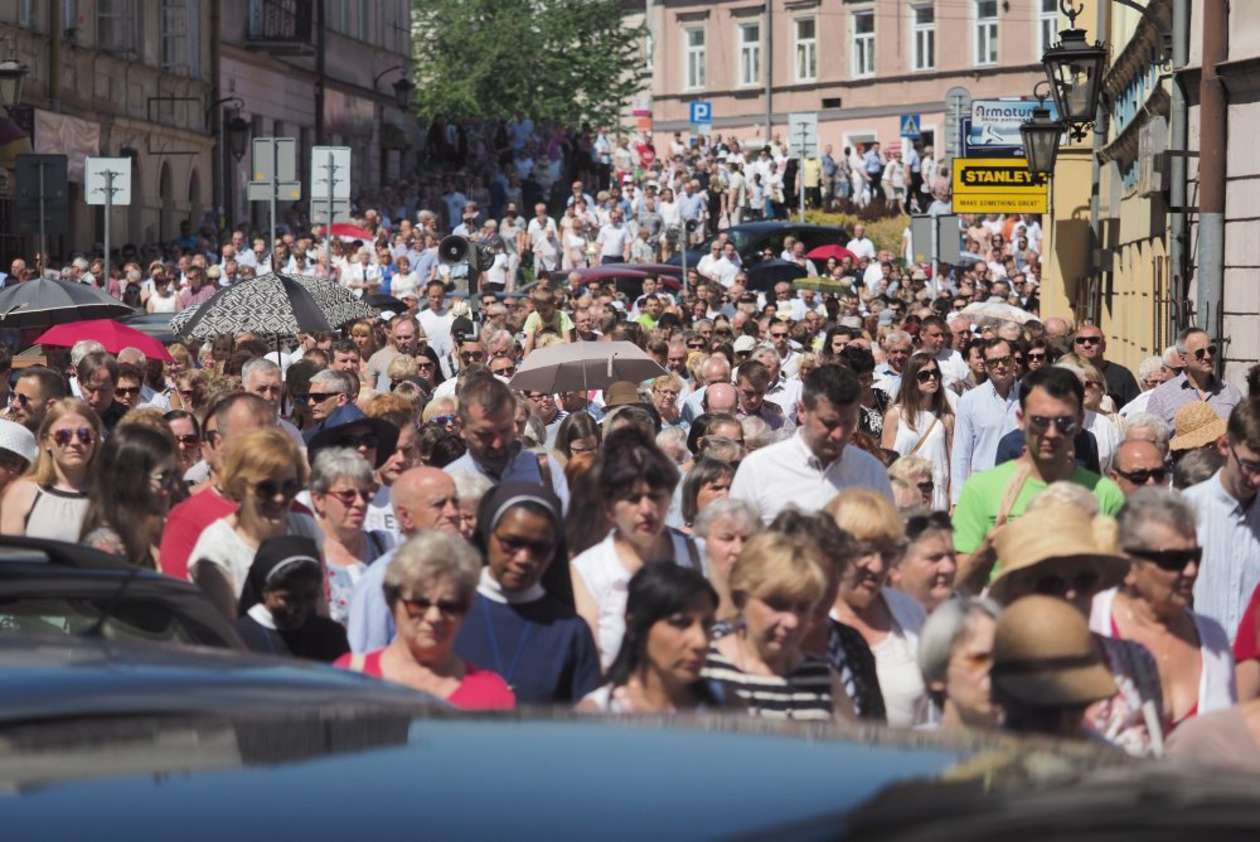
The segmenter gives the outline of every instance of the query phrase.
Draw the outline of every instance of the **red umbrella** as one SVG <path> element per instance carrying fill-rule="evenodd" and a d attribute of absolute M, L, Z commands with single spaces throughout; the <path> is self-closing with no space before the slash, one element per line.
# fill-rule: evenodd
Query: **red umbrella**
<path fill-rule="evenodd" d="M 374 240 L 374 235 L 370 231 L 354 225 L 342 223 L 332 225 L 330 230 L 332 235 L 336 236 L 348 241 L 361 240 L 359 241 L 370 242 Z"/>
<path fill-rule="evenodd" d="M 100 342 L 109 353 L 116 354 L 124 348 L 133 347 L 143 351 L 147 357 L 164 361 L 174 361 L 172 357 L 160 340 L 111 319 L 97 319 L 66 323 L 54 326 L 46 331 L 36 339 L 36 344 L 61 347 L 71 347 L 80 340 L 94 340 Z"/>
<path fill-rule="evenodd" d="M 856 262 L 857 256 L 847 248 L 834 244 L 827 244 L 815 248 L 807 253 L 806 257 L 812 260 L 826 260 L 834 257 L 837 261 L 847 257 Z"/>

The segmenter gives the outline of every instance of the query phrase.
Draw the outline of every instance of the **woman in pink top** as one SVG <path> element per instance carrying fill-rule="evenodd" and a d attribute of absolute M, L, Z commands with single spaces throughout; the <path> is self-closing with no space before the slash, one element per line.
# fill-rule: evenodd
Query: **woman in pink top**
<path fill-rule="evenodd" d="M 461 660 L 451 650 L 472 601 L 482 565 L 477 551 L 460 537 L 436 531 L 427 531 L 410 540 L 396 551 L 385 572 L 384 593 L 398 632 L 390 645 L 370 653 L 343 656 L 334 664 L 431 694 L 465 710 L 510 709 L 516 705 L 513 692 L 499 675 Z"/>

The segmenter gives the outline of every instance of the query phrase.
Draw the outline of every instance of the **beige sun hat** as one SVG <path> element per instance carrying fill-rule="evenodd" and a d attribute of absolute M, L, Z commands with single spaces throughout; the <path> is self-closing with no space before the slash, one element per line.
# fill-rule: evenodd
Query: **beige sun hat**
<path fill-rule="evenodd" d="M 1198 401 L 1182 406 L 1175 415 L 1175 434 L 1168 444 L 1171 451 L 1193 450 L 1210 444 L 1226 434 L 1227 427 L 1226 423 L 1207 402 Z"/>
<path fill-rule="evenodd" d="M 1085 705 L 1115 695 L 1117 687 L 1110 671 L 1105 664 L 1085 618 L 1076 608 L 1061 599 L 1042 595 L 1029 595 L 1018 600 L 1002 611 L 998 618 L 995 631 L 991 680 L 996 689 L 1031 706 L 1046 707 Z"/>
<path fill-rule="evenodd" d="M 1078 506 L 1067 504 L 1051 504 L 1009 522 L 1000 528 L 994 536 L 994 545 L 1000 565 L 999 573 L 989 586 L 988 594 L 1003 604 L 1010 599 L 1009 589 L 1016 573 L 1044 565 L 1047 570 L 1056 562 L 1087 559 L 1096 565 L 1100 580 L 1099 591 L 1122 583 L 1131 562 L 1116 549 L 1116 521 L 1106 516 L 1094 516 Z"/>

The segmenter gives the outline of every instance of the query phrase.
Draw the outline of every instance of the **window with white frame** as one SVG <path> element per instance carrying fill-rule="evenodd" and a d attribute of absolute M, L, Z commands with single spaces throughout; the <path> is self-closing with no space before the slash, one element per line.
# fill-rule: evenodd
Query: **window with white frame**
<path fill-rule="evenodd" d="M 875 75 L 875 14 L 873 10 L 852 13 L 852 72 L 854 77 L 863 77 Z"/>
<path fill-rule="evenodd" d="M 1056 37 L 1058 21 L 1058 0 L 1037 0 L 1039 7 L 1037 20 L 1039 41 L 1039 55 L 1043 54 L 1053 46 Z"/>
<path fill-rule="evenodd" d="M 706 83 L 706 40 L 705 29 L 701 26 L 696 27 L 689 27 L 684 30 L 685 59 L 684 63 L 685 69 L 684 83 L 687 89 L 699 89 L 704 87 Z"/>
<path fill-rule="evenodd" d="M 757 84 L 760 77 L 760 27 L 758 23 L 746 23 L 738 25 L 739 56 L 739 85 L 748 86 Z"/>
<path fill-rule="evenodd" d="M 812 81 L 817 80 L 817 52 L 816 19 L 812 17 L 796 19 L 794 23 L 795 37 L 795 80 L 799 82 Z"/>
<path fill-rule="evenodd" d="M 975 50 L 974 63 L 979 66 L 996 64 L 998 59 L 998 0 L 975 0 L 975 37 L 974 42 Z"/>
<path fill-rule="evenodd" d="M 200 74 L 198 40 L 197 35 L 201 30 L 199 26 L 199 0 L 161 0 L 159 7 L 159 31 L 161 50 L 161 68 L 166 71 L 196 77 Z"/>
<path fill-rule="evenodd" d="M 935 68 L 935 10 L 932 4 L 912 6 L 913 70 L 929 70 Z"/>

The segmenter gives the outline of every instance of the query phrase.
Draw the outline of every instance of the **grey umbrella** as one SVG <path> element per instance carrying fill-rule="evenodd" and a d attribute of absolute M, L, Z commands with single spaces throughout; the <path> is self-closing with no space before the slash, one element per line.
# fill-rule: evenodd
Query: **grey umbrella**
<path fill-rule="evenodd" d="M 515 390 L 543 392 L 553 394 L 560 392 L 604 388 L 616 381 L 637 382 L 668 374 L 655 360 L 633 343 L 625 341 L 562 343 L 533 351 L 510 381 L 509 386 Z"/>
<path fill-rule="evenodd" d="M 354 297 L 350 291 L 333 281 L 280 274 L 267 274 L 223 288 L 205 303 L 177 314 L 170 322 L 171 330 L 182 337 L 206 338 L 247 332 L 275 336 L 295 336 L 303 332 L 328 331 L 359 318 L 376 318 L 377 311 Z"/>
<path fill-rule="evenodd" d="M 90 319 L 115 318 L 131 315 L 135 312 L 133 308 L 110 296 L 106 291 L 90 285 L 44 278 L 9 285 L 0 292 L 0 327 L 9 328 L 42 327 Z"/>

